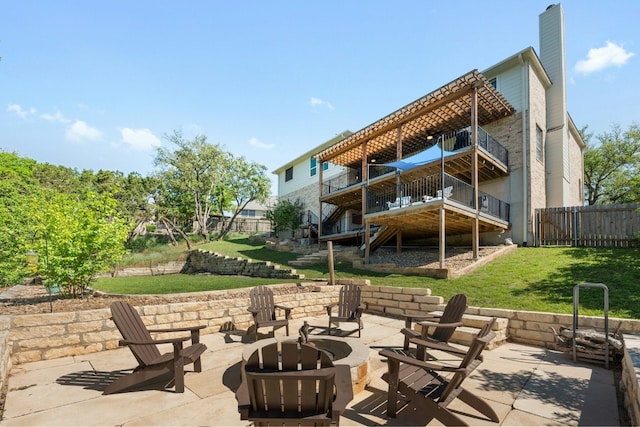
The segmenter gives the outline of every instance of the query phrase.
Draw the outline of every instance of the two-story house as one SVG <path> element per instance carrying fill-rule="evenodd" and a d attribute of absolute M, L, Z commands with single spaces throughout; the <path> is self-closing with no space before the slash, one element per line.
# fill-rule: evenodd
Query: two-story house
<path fill-rule="evenodd" d="M 583 142 L 567 111 L 563 8 L 559 4 L 549 6 L 539 17 L 540 53 L 529 47 L 483 71 L 473 70 L 363 128 L 332 143 L 325 143 L 294 161 L 315 161 L 316 178 L 306 186 L 305 202 L 317 210 L 319 240 L 363 245 L 366 263 L 371 251 L 383 244 L 395 244 L 399 251 L 405 245 L 439 246 L 442 267 L 446 245 L 471 245 L 476 258 L 480 244 L 496 244 L 510 240 L 523 246 L 535 241 L 534 214 L 536 208 L 582 205 L 583 196 Z M 279 173 L 279 197 L 288 197 L 295 184 L 280 174 L 282 167 Z M 291 162 L 285 167 L 296 169 Z"/>

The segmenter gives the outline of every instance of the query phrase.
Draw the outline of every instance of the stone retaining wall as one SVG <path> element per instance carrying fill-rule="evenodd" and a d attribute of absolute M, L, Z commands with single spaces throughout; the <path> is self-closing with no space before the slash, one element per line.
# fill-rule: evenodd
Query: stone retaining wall
<path fill-rule="evenodd" d="M 111 320 L 108 309 L 88 311 L 14 316 L 0 316 L 0 331 L 9 331 L 0 335 L 0 385 L 5 379 L 10 365 L 82 354 L 117 348 L 120 335 Z M 292 317 L 299 318 L 318 316 L 325 313 L 324 306 L 337 301 L 340 285 L 350 282 L 363 285 L 363 301 L 367 306 L 368 312 L 397 316 L 409 311 L 425 311 L 442 310 L 444 301 L 442 297 L 432 296 L 429 288 L 404 288 L 377 286 L 368 286 L 368 281 L 346 280 L 338 280 L 337 286 L 328 286 L 325 281 L 303 286 L 295 284 L 273 285 L 275 302 L 292 307 Z M 203 334 L 235 330 L 246 330 L 252 323 L 251 314 L 247 312 L 249 289 L 221 291 L 219 299 L 161 305 L 139 307 L 144 323 L 167 328 L 205 324 Z M 548 348 L 555 344 L 555 337 L 551 329 L 572 325 L 572 315 L 469 307 L 466 314 L 508 319 L 508 336 L 511 341 Z M 640 395 L 635 368 L 640 358 L 633 360 L 625 349 L 624 374 L 625 384 L 621 385 L 627 392 L 631 415 L 640 418 Z M 610 318 L 610 326 L 615 329 L 621 321 L 620 330 L 626 333 L 640 333 L 640 320 Z M 580 315 L 580 328 L 604 329 L 604 318 Z"/>
<path fill-rule="evenodd" d="M 280 265 L 269 262 L 260 262 L 248 259 L 228 257 L 211 251 L 194 250 L 190 252 L 187 259 L 182 272 L 191 274 L 196 273 L 208 273 L 226 275 L 238 275 L 254 277 L 285 279 L 297 279 L 304 278 L 304 276 L 297 274 L 294 269 L 286 268 L 281 268 Z"/>
<path fill-rule="evenodd" d="M 121 337 L 110 318 L 110 311 L 106 309 L 84 311 L 13 316 L 0 316 L 0 330 L 8 331 L 8 352 L 11 356 L 11 361 L 16 364 L 96 352 L 118 347 L 118 341 Z M 253 323 L 251 314 L 247 310 L 249 299 L 249 288 L 245 289 L 214 292 L 217 298 L 205 298 L 200 302 L 188 302 L 138 307 L 144 322 L 158 328 L 168 328 L 198 325 L 206 325 L 203 334 L 235 330 L 246 330 Z M 327 286 L 325 282 L 303 286 L 295 284 L 271 285 L 276 303 L 292 307 L 292 317 L 297 318 L 317 316 L 325 313 L 325 306 L 337 301 L 339 286 L 347 282 L 368 285 L 368 280 L 338 280 L 338 286 Z"/>
<path fill-rule="evenodd" d="M 640 336 L 625 334 L 624 338 L 625 342 L 625 350 L 622 362 L 622 373 L 619 386 L 624 398 L 624 406 L 630 418 L 630 424 L 634 426 L 640 425 L 640 388 L 638 379 L 640 375 Z"/>
<path fill-rule="evenodd" d="M 8 339 L 9 339 L 9 332 L 6 330 L 1 330 L 0 333 L 0 394 L 1 396 L 7 384 L 7 380 L 10 369 L 11 371 L 12 364 Z"/>

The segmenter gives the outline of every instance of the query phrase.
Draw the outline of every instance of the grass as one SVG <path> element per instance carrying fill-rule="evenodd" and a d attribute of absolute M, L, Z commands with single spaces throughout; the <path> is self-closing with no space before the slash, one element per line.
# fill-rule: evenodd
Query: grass
<path fill-rule="evenodd" d="M 580 282 L 605 283 L 609 289 L 609 316 L 624 318 L 640 318 L 640 249 L 607 249 L 547 247 L 543 248 L 521 248 L 488 264 L 465 276 L 449 280 L 381 273 L 354 269 L 350 263 L 337 262 L 335 266 L 336 278 L 367 278 L 375 286 L 429 287 L 433 294 L 448 299 L 456 293 L 466 293 L 472 306 L 572 314 L 573 305 L 573 287 Z M 107 292 L 129 294 L 189 292 L 250 287 L 262 284 L 282 283 L 282 280 L 223 276 L 205 276 L 172 275 L 145 277 L 127 277 L 99 279 L 94 288 Z M 286 266 L 288 261 L 297 258 L 295 254 L 270 250 L 260 243 L 238 236 L 225 241 L 207 243 L 197 247 L 231 256 L 272 262 Z M 580 288 L 580 314 L 601 316 L 604 310 L 603 293 L 601 289 Z M 296 270 L 307 278 L 329 278 L 328 266 L 324 263 Z M 175 253 L 184 256 L 184 247 Z"/>

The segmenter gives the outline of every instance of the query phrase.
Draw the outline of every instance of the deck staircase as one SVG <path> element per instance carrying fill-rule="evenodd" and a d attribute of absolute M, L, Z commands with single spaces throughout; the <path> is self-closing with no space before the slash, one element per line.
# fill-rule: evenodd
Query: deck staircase
<path fill-rule="evenodd" d="M 385 243 L 394 236 L 399 231 L 396 227 L 382 226 L 375 233 L 371 238 L 369 243 L 370 247 L 370 251 L 374 251 Z M 361 245 L 361 250 L 365 250 L 365 244 Z"/>

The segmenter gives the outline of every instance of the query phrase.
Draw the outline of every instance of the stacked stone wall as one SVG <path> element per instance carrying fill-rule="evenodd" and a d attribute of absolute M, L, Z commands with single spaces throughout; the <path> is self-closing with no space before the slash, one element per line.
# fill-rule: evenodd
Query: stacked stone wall
<path fill-rule="evenodd" d="M 622 372 L 619 386 L 624 398 L 623 397 L 624 406 L 630 418 L 630 425 L 636 426 L 640 425 L 640 386 L 639 382 L 640 370 L 640 336 L 634 335 L 624 335 L 625 346 L 625 350 L 622 361 Z"/>
<path fill-rule="evenodd" d="M 182 272 L 191 274 L 198 273 L 207 273 L 225 275 L 238 275 L 254 277 L 285 279 L 299 279 L 305 277 L 296 273 L 295 269 L 285 268 L 281 268 L 281 266 L 270 262 L 263 262 L 240 258 L 234 258 L 208 251 L 196 250 L 190 252 L 188 256 Z"/>
<path fill-rule="evenodd" d="M 79 355 L 117 348 L 121 336 L 111 319 L 111 315 L 108 309 L 72 312 L 10 316 L 0 316 L 0 330 L 7 331 L 5 352 L 12 357 L 3 364 L 4 369 L 12 363 L 16 364 Z M 199 302 L 186 302 L 161 305 L 141 306 L 138 309 L 145 324 L 158 328 L 173 328 L 200 325 L 206 326 L 201 333 L 206 334 L 223 331 L 246 330 L 253 324 L 252 316 L 247 310 L 249 303 L 248 289 L 212 292 L 216 298 L 204 298 Z M 338 281 L 336 286 L 330 286 L 323 282 L 301 286 L 294 283 L 269 286 L 274 292 L 275 302 L 292 308 L 292 318 L 300 318 L 318 316 L 326 312 L 325 306 L 337 302 L 340 286 L 346 283 L 354 283 L 367 286 L 369 281 L 345 279 Z"/>

